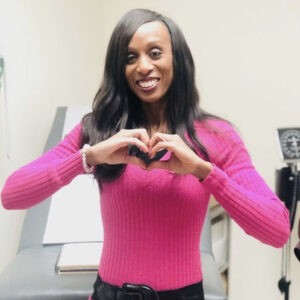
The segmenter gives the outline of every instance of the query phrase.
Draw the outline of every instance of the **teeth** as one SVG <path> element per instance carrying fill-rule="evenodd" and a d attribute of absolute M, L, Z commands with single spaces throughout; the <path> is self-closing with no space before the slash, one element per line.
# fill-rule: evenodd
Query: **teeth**
<path fill-rule="evenodd" d="M 151 79 L 153 80 L 145 81 L 138 81 L 138 84 L 143 88 L 148 88 L 155 85 L 158 80 L 156 79 Z"/>

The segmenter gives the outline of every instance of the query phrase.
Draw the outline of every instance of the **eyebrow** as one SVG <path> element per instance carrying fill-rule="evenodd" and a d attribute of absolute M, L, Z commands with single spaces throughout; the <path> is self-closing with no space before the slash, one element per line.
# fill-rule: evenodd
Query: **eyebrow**
<path fill-rule="evenodd" d="M 154 41 L 150 41 L 148 44 L 147 42 L 147 47 L 152 48 L 150 47 L 155 47 L 160 46 L 158 47 L 163 48 L 162 41 L 160 40 L 153 40 Z M 128 51 L 135 51 L 135 48 L 128 45 Z"/>

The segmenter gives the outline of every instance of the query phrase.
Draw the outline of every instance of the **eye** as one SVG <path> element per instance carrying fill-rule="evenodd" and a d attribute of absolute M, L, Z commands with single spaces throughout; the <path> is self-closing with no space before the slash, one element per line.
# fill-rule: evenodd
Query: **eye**
<path fill-rule="evenodd" d="M 156 59 L 160 58 L 160 57 L 162 53 L 162 51 L 158 49 L 152 49 L 150 52 L 150 57 L 154 59 Z"/>
<path fill-rule="evenodd" d="M 127 64 L 131 64 L 134 63 L 135 59 L 136 61 L 136 55 L 132 53 L 129 53 L 127 56 L 126 64 L 127 62 Z"/>

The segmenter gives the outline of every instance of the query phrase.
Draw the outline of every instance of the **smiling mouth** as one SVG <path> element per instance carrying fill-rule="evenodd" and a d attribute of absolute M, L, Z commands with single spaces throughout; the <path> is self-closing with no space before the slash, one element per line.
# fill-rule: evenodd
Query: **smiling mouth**
<path fill-rule="evenodd" d="M 155 87 L 159 81 L 159 79 L 157 78 L 153 79 L 143 80 L 139 80 L 136 82 L 138 86 L 144 89 L 151 89 Z"/>

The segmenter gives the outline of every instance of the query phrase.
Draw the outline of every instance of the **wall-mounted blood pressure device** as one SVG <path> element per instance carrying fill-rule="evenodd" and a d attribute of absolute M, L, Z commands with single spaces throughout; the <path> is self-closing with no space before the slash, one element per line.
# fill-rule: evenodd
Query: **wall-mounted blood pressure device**
<path fill-rule="evenodd" d="M 298 200 L 300 200 L 300 172 L 299 168 L 300 162 L 300 127 L 290 127 L 286 128 L 276 128 L 276 138 L 281 159 L 286 165 L 286 166 L 276 171 L 276 192 L 279 198 L 282 200 L 289 211 L 290 217 L 290 221 L 291 231 L 293 228 Z M 290 239 L 283 248 L 282 253 L 282 276 L 278 283 L 279 290 L 284 294 L 285 300 L 289 300 L 289 287 L 292 282 L 289 280 L 290 264 L 291 242 Z M 294 251 L 297 258 L 300 260 L 299 248 L 295 247 Z M 300 227 L 300 221 L 299 223 L 299 229 Z"/>

